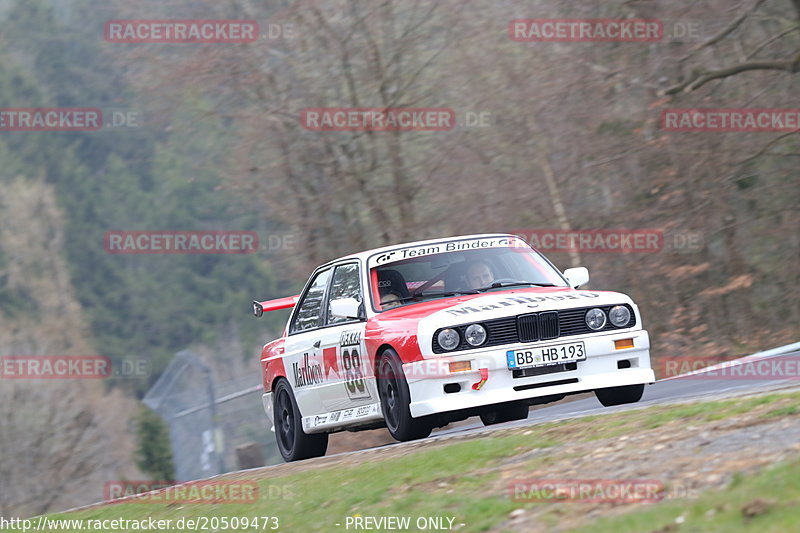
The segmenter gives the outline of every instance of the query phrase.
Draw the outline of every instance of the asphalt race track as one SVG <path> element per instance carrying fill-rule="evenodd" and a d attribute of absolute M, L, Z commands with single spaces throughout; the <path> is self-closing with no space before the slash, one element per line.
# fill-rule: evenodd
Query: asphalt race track
<path fill-rule="evenodd" d="M 567 399 L 557 403 L 533 408 L 527 419 L 494 426 L 491 428 L 526 426 L 583 416 L 599 415 L 662 404 L 677 403 L 701 398 L 712 399 L 739 396 L 782 388 L 800 386 L 800 375 L 793 379 L 782 376 L 764 379 L 752 377 L 758 374 L 756 366 L 760 361 L 779 362 L 784 363 L 784 368 L 797 369 L 800 358 L 800 350 L 797 345 L 791 345 L 783 348 L 793 348 L 793 351 L 782 352 L 780 348 L 728 362 L 729 370 L 725 371 L 726 375 L 742 375 L 748 377 L 721 377 L 714 374 L 719 365 L 686 375 L 662 380 L 646 387 L 643 398 L 638 403 L 614 407 L 603 407 L 594 396 L 571 401 Z M 458 433 L 475 433 L 488 430 L 476 419 L 470 419 L 468 424 L 435 432 L 430 439 Z M 724 372 L 717 370 L 718 374 Z"/>
<path fill-rule="evenodd" d="M 800 388 L 800 342 L 755 354 L 687 374 L 661 380 L 646 387 L 642 400 L 634 404 L 612 407 L 603 407 L 593 395 L 572 400 L 568 398 L 558 403 L 532 408 L 527 419 L 485 427 L 476 417 L 449 428 L 436 431 L 425 441 L 441 440 L 463 435 L 476 435 L 510 427 L 522 427 L 586 416 L 607 414 L 657 405 L 688 402 L 701 399 L 710 400 L 750 395 L 778 389 Z M 755 379 L 757 363 L 768 361 L 767 369 L 775 362 L 784 364 L 782 368 L 794 371 L 794 378 L 785 374 L 769 379 Z M 421 441 L 411 443 L 393 443 L 377 447 L 326 456 L 326 460 L 341 455 L 357 455 L 367 451 L 416 443 Z M 742 375 L 748 377 L 722 378 L 719 374 L 710 377 L 709 372 L 713 372 L 723 366 L 729 369 L 726 375 Z M 68 510 L 64 512 L 80 510 L 104 504 L 100 502 Z M 253 470 L 268 470 L 284 464 L 260 467 Z M 312 463 L 320 458 L 301 462 Z"/>

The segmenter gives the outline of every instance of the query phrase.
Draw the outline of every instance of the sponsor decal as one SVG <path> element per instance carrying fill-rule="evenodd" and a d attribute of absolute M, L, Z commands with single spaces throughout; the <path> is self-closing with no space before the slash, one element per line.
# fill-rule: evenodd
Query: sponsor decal
<path fill-rule="evenodd" d="M 340 347 L 352 346 L 356 346 L 360 345 L 361 339 L 361 330 L 354 330 L 352 331 L 346 331 L 341 334 L 340 343 Z"/>
<path fill-rule="evenodd" d="M 332 370 L 337 378 L 339 374 L 339 370 L 337 356 L 337 347 L 328 347 L 323 349 L 323 363 L 325 371 L 325 378 L 327 379 Z"/>
<path fill-rule="evenodd" d="M 371 404 L 355 408 L 351 408 L 343 410 L 337 411 L 322 415 L 312 416 L 304 418 L 305 423 L 305 427 L 315 427 L 324 424 L 332 424 L 341 421 L 353 420 L 358 418 L 362 418 L 379 412 L 379 408 L 378 404 Z"/>
<path fill-rule="evenodd" d="M 301 366 L 299 362 L 293 362 L 293 368 L 296 387 L 302 387 L 314 384 L 319 384 L 323 382 L 323 373 L 321 365 L 315 361 L 310 360 L 308 352 L 303 355 L 303 363 Z"/>
<path fill-rule="evenodd" d="M 454 316 L 459 316 L 491 310 L 524 305 L 530 306 L 547 301 L 554 301 L 575 300 L 597 298 L 601 295 L 585 291 L 556 295 L 540 296 L 515 295 L 507 297 L 490 304 L 478 305 L 464 305 L 445 310 L 447 313 Z"/>
<path fill-rule="evenodd" d="M 368 267 L 372 268 L 386 264 L 411 258 L 447 252 L 472 250 L 486 248 L 511 247 L 520 247 L 530 249 L 522 240 L 516 237 L 499 237 L 495 238 L 474 239 L 459 241 L 453 241 L 428 245 L 422 245 L 399 249 L 379 254 L 370 258 Z"/>

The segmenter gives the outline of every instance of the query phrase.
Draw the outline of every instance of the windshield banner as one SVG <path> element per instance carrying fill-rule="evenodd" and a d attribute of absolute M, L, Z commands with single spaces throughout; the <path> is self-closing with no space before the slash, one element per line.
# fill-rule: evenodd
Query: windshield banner
<path fill-rule="evenodd" d="M 460 240 L 420 245 L 392 250 L 377 254 L 369 258 L 369 269 L 392 263 L 418 257 L 450 252 L 465 251 L 488 248 L 518 247 L 529 249 L 528 245 L 521 239 L 510 236 Z"/>

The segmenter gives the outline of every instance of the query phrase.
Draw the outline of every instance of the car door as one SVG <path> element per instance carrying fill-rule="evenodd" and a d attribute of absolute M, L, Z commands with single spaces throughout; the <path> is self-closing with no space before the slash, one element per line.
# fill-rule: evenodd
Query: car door
<path fill-rule="evenodd" d="M 332 268 L 328 267 L 317 272 L 313 275 L 291 317 L 285 343 L 285 352 L 283 358 L 284 367 L 302 417 L 314 416 L 322 412 L 320 389 L 325 385 L 321 344 L 321 335 L 324 322 L 323 312 Z"/>
<path fill-rule="evenodd" d="M 330 302 L 335 299 L 352 298 L 364 303 L 359 261 L 337 264 L 333 273 L 329 292 L 326 299 L 325 325 L 321 338 L 326 384 L 321 390 L 321 401 L 326 412 L 348 410 L 362 406 L 377 403 L 377 397 L 371 372 L 366 355 L 364 338 L 366 323 L 365 318 L 349 318 L 333 316 L 330 309 Z M 333 423 L 338 423 L 341 417 L 348 418 L 355 417 L 355 410 L 348 416 L 344 416 L 349 413 L 333 414 Z"/>

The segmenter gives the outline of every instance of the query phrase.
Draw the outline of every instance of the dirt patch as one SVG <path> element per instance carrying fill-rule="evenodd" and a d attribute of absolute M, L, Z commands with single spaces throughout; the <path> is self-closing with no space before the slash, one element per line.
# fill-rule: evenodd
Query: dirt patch
<path fill-rule="evenodd" d="M 791 416 L 778 420 L 764 417 L 764 413 L 775 408 L 777 402 L 744 414 L 731 416 L 720 422 L 692 425 L 676 421 L 636 434 L 548 448 L 549 457 L 558 457 L 561 452 L 569 452 L 569 458 L 545 463 L 534 457 L 527 461 L 506 461 L 499 466 L 500 475 L 489 490 L 496 494 L 509 494 L 512 480 L 574 479 L 655 480 L 664 485 L 664 499 L 694 499 L 703 491 L 723 488 L 731 482 L 735 473 L 751 474 L 776 463 L 800 456 L 800 416 Z M 622 514 L 646 503 L 586 503 L 564 501 L 534 505 L 523 504 L 494 530 L 531 531 L 564 531 L 587 524 L 598 517 Z M 755 501 L 741 512 L 746 516 L 752 517 L 764 512 L 768 502 Z M 557 524 L 544 520 L 544 515 L 555 512 L 559 515 Z"/>

